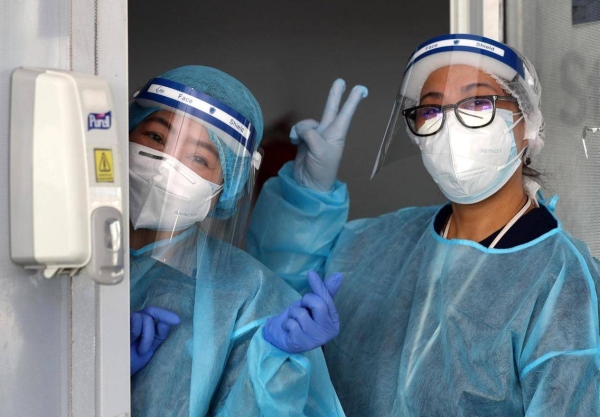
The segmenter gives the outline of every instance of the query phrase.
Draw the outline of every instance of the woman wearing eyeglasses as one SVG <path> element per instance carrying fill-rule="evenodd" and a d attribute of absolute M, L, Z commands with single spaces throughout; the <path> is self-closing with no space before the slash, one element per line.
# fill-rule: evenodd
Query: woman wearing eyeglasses
<path fill-rule="evenodd" d="M 334 180 L 339 160 L 311 157 L 323 153 L 324 146 L 343 148 L 345 132 L 336 136 L 327 130 L 328 109 L 336 108 L 342 90 L 334 83 L 324 117 L 325 122 L 299 122 L 294 131 L 309 156 L 284 167 L 277 178 L 268 182 L 259 198 L 248 241 L 250 252 L 301 291 L 307 288 L 301 275 L 309 268 L 324 273 L 340 271 L 346 280 L 335 301 L 340 317 L 340 335 L 324 347 L 328 366 L 341 403 L 348 415 L 421 415 L 583 416 L 600 415 L 600 339 L 597 291 L 600 274 L 588 248 L 565 232 L 553 212 L 553 203 L 546 204 L 539 196 L 534 172 L 527 167 L 543 146 L 543 118 L 539 107 L 541 90 L 533 65 L 523 56 L 504 44 L 473 35 L 446 35 L 421 44 L 409 60 L 376 167 L 377 172 L 391 156 L 392 151 L 412 142 L 422 156 L 425 167 L 450 202 L 438 207 L 407 208 L 372 219 L 347 222 L 348 198 L 345 185 Z"/>

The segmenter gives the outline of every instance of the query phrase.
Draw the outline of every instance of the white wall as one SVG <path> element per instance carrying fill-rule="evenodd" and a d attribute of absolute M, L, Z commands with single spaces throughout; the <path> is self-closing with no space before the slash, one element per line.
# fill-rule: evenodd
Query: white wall
<path fill-rule="evenodd" d="M 10 76 L 16 68 L 24 66 L 65 69 L 103 76 L 109 80 L 117 103 L 115 112 L 122 121 L 127 119 L 127 61 L 126 2 L 122 0 L 8 0 L 0 2 L 0 226 L 3 231 L 0 243 L 0 416 L 97 416 L 124 417 L 129 414 L 129 277 L 128 272 L 123 283 L 112 287 L 99 287 L 84 273 L 72 279 L 63 277 L 44 279 L 24 270 L 11 262 L 9 249 L 9 126 Z M 122 123 L 120 132 L 123 139 L 123 171 L 127 163 L 127 138 L 126 123 Z"/>
<path fill-rule="evenodd" d="M 443 198 L 425 170 L 418 156 L 390 167 L 370 182 L 369 179 L 408 57 L 417 45 L 431 37 L 449 32 L 449 3 L 445 0 L 432 0 L 427 2 L 343 1 L 306 1 L 200 2 L 192 0 L 180 0 L 168 4 L 158 0 L 132 0 L 129 4 L 129 22 L 130 91 L 140 87 L 150 78 L 168 69 L 187 64 L 198 64 L 216 67 L 240 79 L 256 96 L 262 107 L 267 124 L 293 110 L 298 118 L 320 118 L 330 85 L 338 76 L 346 79 L 349 89 L 359 82 L 369 87 L 369 97 L 361 104 L 351 127 L 339 177 L 348 183 L 351 197 L 351 218 L 373 216 L 405 206 L 442 202 Z"/>
<path fill-rule="evenodd" d="M 0 228 L 4 231 L 0 240 L 0 331 L 0 416 L 65 416 L 69 410 L 70 320 L 70 280 L 63 278 L 52 280 L 36 278 L 11 262 L 9 252 L 8 176 L 9 172 L 9 113 L 10 77 L 13 70 L 20 66 L 39 66 L 69 68 L 69 2 L 65 0 L 49 0 L 45 1 L 2 2 L 0 8 L 0 220 Z"/>
<path fill-rule="evenodd" d="M 538 158 L 534 158 L 532 166 L 542 171 L 546 185 L 546 196 L 560 195 L 557 212 L 565 228 L 575 236 L 588 244 L 595 256 L 600 256 L 600 133 L 589 134 L 587 140 L 589 159 L 585 158 L 581 137 L 584 126 L 600 126 L 600 22 L 572 25 L 572 0 L 507 0 L 507 42 L 522 51 L 533 63 L 542 82 L 542 110 L 546 123 L 546 135 L 545 146 Z M 575 1 L 579 4 L 588 4 L 593 8 L 593 2 Z"/>

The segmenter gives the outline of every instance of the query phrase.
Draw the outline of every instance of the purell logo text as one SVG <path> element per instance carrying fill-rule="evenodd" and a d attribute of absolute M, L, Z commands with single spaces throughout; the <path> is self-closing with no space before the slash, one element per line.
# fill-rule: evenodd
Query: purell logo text
<path fill-rule="evenodd" d="M 111 125 L 111 111 L 104 113 L 90 113 L 88 116 L 88 131 L 94 129 L 101 129 L 103 130 L 110 129 Z"/>

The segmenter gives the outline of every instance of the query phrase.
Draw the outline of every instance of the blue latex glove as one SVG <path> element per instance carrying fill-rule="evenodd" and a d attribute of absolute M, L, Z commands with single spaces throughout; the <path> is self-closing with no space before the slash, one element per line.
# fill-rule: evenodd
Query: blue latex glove
<path fill-rule="evenodd" d="M 327 192 L 331 190 L 335 182 L 342 156 L 347 133 L 351 120 L 360 101 L 368 95 L 368 91 L 366 87 L 358 85 L 353 88 L 341 110 L 338 113 L 341 98 L 345 90 L 345 81 L 338 78 L 333 84 L 328 97 L 321 121 L 309 120 L 301 121 L 292 128 L 290 135 L 291 142 L 299 145 L 297 156 L 294 165 L 294 178 L 299 184 L 317 191 Z"/>
<path fill-rule="evenodd" d="M 333 274 L 324 282 L 315 271 L 308 271 L 308 279 L 312 292 L 304 295 L 301 300 L 296 301 L 280 315 L 270 318 L 265 325 L 262 336 L 271 344 L 288 353 L 302 353 L 324 345 L 339 334 L 339 317 L 333 301 L 334 297 L 341 285 L 343 278 L 339 273 Z"/>
<path fill-rule="evenodd" d="M 168 336 L 171 326 L 179 324 L 180 320 L 178 315 L 170 311 L 156 307 L 148 307 L 144 309 L 136 312 L 132 312 L 130 316 L 130 374 L 133 375 L 145 366 L 149 362 L 157 348 Z"/>

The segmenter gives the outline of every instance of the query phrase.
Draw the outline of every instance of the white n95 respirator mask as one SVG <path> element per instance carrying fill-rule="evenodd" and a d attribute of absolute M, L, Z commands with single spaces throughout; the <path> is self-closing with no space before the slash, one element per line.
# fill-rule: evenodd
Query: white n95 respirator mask
<path fill-rule="evenodd" d="M 505 185 L 521 164 L 521 159 L 526 147 L 518 154 L 512 129 L 524 118 L 522 117 L 513 123 L 513 112 L 503 109 L 496 109 L 496 116 L 490 125 L 475 129 L 463 126 L 452 111 L 447 113 L 444 126 L 437 134 L 426 137 L 417 137 L 425 167 L 444 194 L 450 201 L 461 204 L 475 204 L 493 195 Z M 427 134 L 427 130 L 437 128 L 426 123 L 419 128 L 419 133 Z"/>
<path fill-rule="evenodd" d="M 129 158 L 130 220 L 135 230 L 141 228 L 165 231 L 179 231 L 205 219 L 210 209 L 212 200 L 218 193 L 222 187 L 201 177 L 174 157 L 145 146 L 129 142 L 130 154 Z"/>

